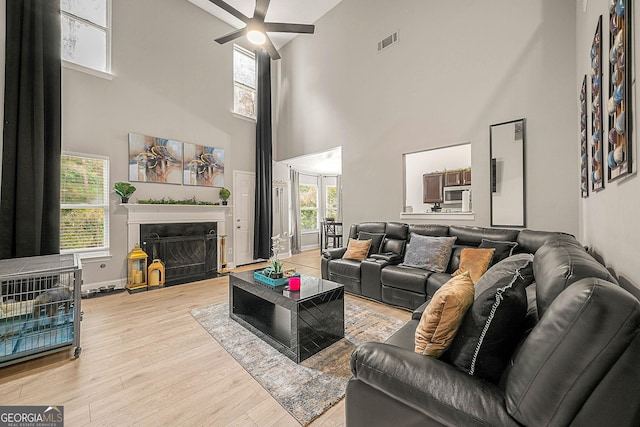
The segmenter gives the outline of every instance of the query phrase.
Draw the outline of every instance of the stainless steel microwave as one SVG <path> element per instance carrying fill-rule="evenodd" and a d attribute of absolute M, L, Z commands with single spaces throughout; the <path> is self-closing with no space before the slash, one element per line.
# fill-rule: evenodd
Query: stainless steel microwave
<path fill-rule="evenodd" d="M 461 205 L 463 198 L 463 191 L 472 190 L 470 185 L 465 186 L 454 186 L 444 187 L 443 201 L 442 205 Z"/>

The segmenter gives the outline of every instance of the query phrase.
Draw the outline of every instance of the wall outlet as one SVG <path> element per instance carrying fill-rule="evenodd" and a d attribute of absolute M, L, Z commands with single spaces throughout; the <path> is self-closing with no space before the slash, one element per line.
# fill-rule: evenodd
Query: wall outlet
<path fill-rule="evenodd" d="M 232 255 L 233 253 L 233 248 L 229 247 L 231 248 L 228 248 L 228 255 Z"/>

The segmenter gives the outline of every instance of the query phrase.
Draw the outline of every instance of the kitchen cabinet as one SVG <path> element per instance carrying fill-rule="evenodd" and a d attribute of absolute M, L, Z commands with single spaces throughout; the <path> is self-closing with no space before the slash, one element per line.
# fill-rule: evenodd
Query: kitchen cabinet
<path fill-rule="evenodd" d="M 441 203 L 443 200 L 444 173 L 433 173 L 429 174 L 423 174 L 423 203 Z"/>
<path fill-rule="evenodd" d="M 467 170 L 462 172 L 462 185 L 471 185 L 471 170 Z"/>
<path fill-rule="evenodd" d="M 444 185 L 447 186 L 458 186 L 462 185 L 462 172 L 458 171 L 459 172 L 446 172 L 445 174 L 444 181 L 445 181 Z"/>

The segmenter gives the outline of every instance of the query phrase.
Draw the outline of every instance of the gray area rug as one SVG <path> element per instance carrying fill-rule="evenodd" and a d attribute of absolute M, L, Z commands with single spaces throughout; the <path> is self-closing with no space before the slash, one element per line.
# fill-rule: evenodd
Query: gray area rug
<path fill-rule="evenodd" d="M 339 341 L 299 364 L 294 362 L 229 318 L 227 302 L 191 310 L 192 315 L 250 375 L 260 383 L 280 405 L 284 408 L 303 426 L 308 424 L 336 403 L 344 396 L 347 382 L 351 375 L 349 364 L 351 354 L 358 344 L 371 341 L 383 342 L 405 323 L 372 310 L 364 309 L 345 300 L 345 338 Z"/>

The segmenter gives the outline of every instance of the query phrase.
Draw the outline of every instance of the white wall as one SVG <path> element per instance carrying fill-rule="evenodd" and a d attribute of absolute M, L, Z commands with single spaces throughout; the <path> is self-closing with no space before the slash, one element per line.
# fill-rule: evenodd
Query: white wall
<path fill-rule="evenodd" d="M 254 171 L 255 127 L 253 123 L 233 117 L 231 113 L 233 100 L 232 75 L 232 44 L 221 46 L 214 42 L 215 37 L 230 31 L 230 27 L 187 1 L 165 0 L 146 0 L 126 1 L 114 0 L 113 5 L 113 30 L 112 69 L 115 77 L 110 81 L 69 69 L 63 71 L 63 150 L 108 156 L 111 163 L 110 182 L 127 181 L 128 132 L 134 132 L 225 149 L 225 185 L 232 193 L 229 204 L 233 204 L 232 169 Z M 111 198 L 111 259 L 100 269 L 100 263 L 83 263 L 85 283 L 103 282 L 126 277 L 126 256 L 129 251 L 126 241 L 126 209 L 118 207 L 119 199 L 114 193 Z M 200 200 L 217 201 L 219 189 L 165 184 L 135 183 L 137 190 L 133 198 L 168 198 L 181 199 L 194 196 Z M 229 217 L 227 235 L 231 237 L 231 217 Z"/>
<path fill-rule="evenodd" d="M 398 220 L 403 206 L 402 154 L 470 141 L 472 145 L 473 194 L 475 221 L 465 223 L 489 226 L 489 125 L 520 118 L 527 119 L 527 227 L 578 233 L 578 175 L 575 169 L 577 122 L 575 99 L 575 2 L 551 0 L 522 1 L 500 0 L 481 2 L 470 0 L 441 1 L 405 0 L 394 2 L 379 0 L 344 0 L 317 23 L 314 36 L 296 38 L 282 49 L 281 72 L 278 83 L 277 130 L 278 160 L 321 151 L 340 144 L 343 148 L 343 185 L 344 221 L 345 225 L 372 220 Z M 397 29 L 400 42 L 382 53 L 377 53 L 377 42 Z"/>
<path fill-rule="evenodd" d="M 605 182 L 605 190 L 595 193 L 591 191 L 588 198 L 580 200 L 580 237 L 583 244 L 590 246 L 592 250 L 601 256 L 607 266 L 612 268 L 622 277 L 640 286 L 640 264 L 638 260 L 640 233 L 638 214 L 640 210 L 640 180 L 637 175 L 637 154 L 634 162 L 634 174 L 626 179 L 621 179 L 612 183 Z M 608 88 L 609 80 L 607 64 L 608 52 L 608 0 L 590 0 L 585 11 L 581 0 L 576 3 L 576 34 L 577 38 L 576 53 L 577 68 L 573 83 L 574 89 L 574 121 L 578 122 L 578 95 L 584 74 L 590 75 L 590 50 L 599 15 L 603 15 L 603 66 L 604 70 L 602 84 L 604 100 L 608 99 Z M 636 28 L 640 21 L 640 12 L 637 2 L 633 2 L 634 16 L 633 23 L 635 27 L 632 71 L 638 69 L 640 51 L 640 31 Z M 633 151 L 637 153 L 637 145 L 638 129 L 636 123 L 638 105 L 636 89 L 634 85 L 632 96 L 632 109 L 634 118 Z M 579 139 L 577 134 L 571 139 L 575 146 L 575 175 L 578 176 Z M 591 99 L 591 93 L 589 88 L 587 99 Z M 590 112 L 591 103 L 587 107 Z"/>

